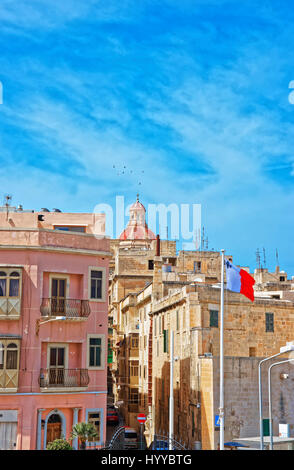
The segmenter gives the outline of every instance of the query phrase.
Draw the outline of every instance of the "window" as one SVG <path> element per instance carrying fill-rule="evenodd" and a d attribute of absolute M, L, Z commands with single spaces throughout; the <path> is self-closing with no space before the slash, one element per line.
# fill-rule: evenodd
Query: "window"
<path fill-rule="evenodd" d="M 176 313 L 176 329 L 179 330 L 179 310 L 177 310 Z"/>
<path fill-rule="evenodd" d="M 139 369 L 138 364 L 139 363 L 135 361 L 131 361 L 130 368 L 130 376 L 133 377 L 138 377 Z"/>
<path fill-rule="evenodd" d="M 85 233 L 85 227 L 81 226 L 54 226 L 54 230 L 68 231 L 81 233 Z"/>
<path fill-rule="evenodd" d="M 284 276 L 280 276 L 280 280 L 281 282 L 285 281 L 285 277 Z"/>
<path fill-rule="evenodd" d="M 98 436 L 94 438 L 94 437 L 89 439 L 88 441 L 91 442 L 95 442 L 100 441 L 101 429 L 101 413 L 99 412 L 89 412 L 88 415 L 88 423 L 92 423 L 95 426 L 96 430 Z"/>
<path fill-rule="evenodd" d="M 256 348 L 254 347 L 249 347 L 249 357 L 255 357 L 256 355 Z"/>
<path fill-rule="evenodd" d="M 201 272 L 201 262 L 195 261 L 194 262 L 194 272 Z"/>
<path fill-rule="evenodd" d="M 1 388 L 16 388 L 18 384 L 19 353 L 19 341 L 14 339 L 0 339 L 0 383 Z"/>
<path fill-rule="evenodd" d="M 8 298 L 15 297 L 19 297 L 20 287 L 20 274 L 18 271 L 2 270 L 4 271 L 0 271 L 0 297 L 4 297 Z"/>
<path fill-rule="evenodd" d="M 131 404 L 135 404 L 139 403 L 139 396 L 138 389 L 136 388 L 130 388 L 129 391 L 129 403 Z"/>
<path fill-rule="evenodd" d="M 163 344 L 163 351 L 167 353 L 168 351 L 168 330 L 163 330 L 164 339 Z"/>
<path fill-rule="evenodd" d="M 99 270 L 91 270 L 91 294 L 90 298 L 93 299 L 102 299 L 102 288 L 103 272 Z"/>
<path fill-rule="evenodd" d="M 274 332 L 274 314 L 272 313 L 266 313 L 265 316 L 266 316 L 265 321 L 266 319 L 266 332 Z"/>
<path fill-rule="evenodd" d="M 149 270 L 153 270 L 154 268 L 154 261 L 152 260 L 148 260 L 148 268 Z"/>
<path fill-rule="evenodd" d="M 101 338 L 91 338 L 90 341 L 90 352 L 89 350 L 90 355 L 89 366 L 92 367 L 100 367 L 101 365 Z"/>
<path fill-rule="evenodd" d="M 105 343 L 105 339 L 104 335 L 94 334 L 92 335 L 88 335 L 88 341 L 87 360 L 88 366 L 89 368 L 98 369 L 104 369 L 104 359 Z"/>
<path fill-rule="evenodd" d="M 210 327 L 214 327 L 218 328 L 218 311 L 216 310 L 210 310 Z"/>
<path fill-rule="evenodd" d="M 139 344 L 139 340 L 138 337 L 132 337 L 131 340 L 131 348 L 134 349 L 138 349 Z"/>

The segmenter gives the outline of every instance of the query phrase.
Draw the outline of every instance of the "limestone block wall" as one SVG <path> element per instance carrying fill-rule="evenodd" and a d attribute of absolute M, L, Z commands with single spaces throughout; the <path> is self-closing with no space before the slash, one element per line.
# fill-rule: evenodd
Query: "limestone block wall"
<path fill-rule="evenodd" d="M 224 365 L 225 381 L 225 441 L 230 441 L 237 438 L 259 436 L 259 415 L 258 392 L 258 364 L 261 358 L 251 357 L 225 357 Z M 279 432 L 279 423 L 286 423 L 290 424 L 291 436 L 294 436 L 294 362 L 292 366 L 288 364 L 277 366 L 272 369 L 272 400 L 273 432 L 277 436 Z M 219 358 L 214 358 L 210 360 L 213 370 L 213 410 L 209 408 L 213 415 L 218 414 L 219 398 Z M 262 368 L 263 403 L 263 418 L 269 418 L 268 403 L 268 389 L 267 372 L 269 363 Z M 214 430 L 214 444 L 216 449 L 219 442 L 219 430 Z M 204 371 L 206 375 L 208 358 L 201 361 L 204 365 Z M 283 372 L 290 376 L 286 379 L 280 378 Z M 207 381 L 202 384 L 206 387 Z"/>

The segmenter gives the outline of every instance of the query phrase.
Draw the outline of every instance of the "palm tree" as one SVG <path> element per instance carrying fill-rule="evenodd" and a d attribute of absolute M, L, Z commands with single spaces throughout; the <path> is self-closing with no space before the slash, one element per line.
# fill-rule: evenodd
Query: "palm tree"
<path fill-rule="evenodd" d="M 72 429 L 71 435 L 71 439 L 76 438 L 76 437 L 79 439 L 80 443 L 79 449 L 83 451 L 86 447 L 86 441 L 92 438 L 94 438 L 98 437 L 98 434 L 94 425 L 91 423 L 80 422 L 80 423 L 75 424 Z"/>

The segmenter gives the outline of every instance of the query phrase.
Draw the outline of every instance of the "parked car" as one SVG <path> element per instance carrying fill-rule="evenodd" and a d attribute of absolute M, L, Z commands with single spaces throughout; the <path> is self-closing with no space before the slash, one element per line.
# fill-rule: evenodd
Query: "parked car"
<path fill-rule="evenodd" d="M 169 450 L 169 443 L 165 441 L 161 440 L 156 440 L 151 443 L 149 447 L 150 450 Z"/>
<path fill-rule="evenodd" d="M 125 427 L 124 446 L 125 449 L 137 449 L 138 447 L 138 435 L 136 430 L 132 428 L 129 427 Z"/>
<path fill-rule="evenodd" d="M 118 412 L 114 409 L 107 409 L 107 423 L 110 424 L 118 424 L 119 422 L 119 417 Z"/>

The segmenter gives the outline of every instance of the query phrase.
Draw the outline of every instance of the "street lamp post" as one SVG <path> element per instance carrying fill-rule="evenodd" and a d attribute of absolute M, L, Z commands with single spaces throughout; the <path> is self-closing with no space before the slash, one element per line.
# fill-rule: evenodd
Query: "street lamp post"
<path fill-rule="evenodd" d="M 66 320 L 66 316 L 57 316 L 53 318 L 47 320 L 41 321 L 41 319 L 37 319 L 36 324 L 36 335 L 40 334 L 39 333 L 39 329 L 41 324 L 42 325 L 45 323 L 53 321 Z"/>
<path fill-rule="evenodd" d="M 171 329 L 170 338 L 170 386 L 169 407 L 169 450 L 172 450 L 173 445 L 172 444 L 173 437 L 174 433 L 174 407 L 173 386 L 174 364 L 174 333 Z"/>
<path fill-rule="evenodd" d="M 224 422 L 225 418 L 224 413 L 224 249 L 222 249 L 221 252 L 222 253 L 221 258 L 221 287 L 220 310 L 220 395 L 219 410 L 220 432 L 220 450 L 224 450 Z"/>
<path fill-rule="evenodd" d="M 261 367 L 263 363 L 290 351 L 294 351 L 294 345 L 289 343 L 285 346 L 280 348 L 280 352 L 276 354 L 264 359 L 259 362 L 259 369 L 258 373 L 259 387 L 259 408 L 260 430 L 260 450 L 264 450 L 264 442 L 263 423 L 262 402 L 262 388 L 261 371 Z"/>
<path fill-rule="evenodd" d="M 180 357 L 175 357 L 174 354 L 174 333 L 171 329 L 170 338 L 170 383 L 169 406 L 169 450 L 173 450 L 174 428 L 174 394 L 173 389 L 174 369 L 174 362 L 178 361 Z"/>
<path fill-rule="evenodd" d="M 294 361 L 294 358 L 286 360 L 277 362 L 271 365 L 268 370 L 268 384 L 269 404 L 269 419 L 270 439 L 270 450 L 273 450 L 273 433 L 272 416 L 272 412 L 271 383 L 271 372 L 272 368 L 281 364 L 292 362 Z"/>

